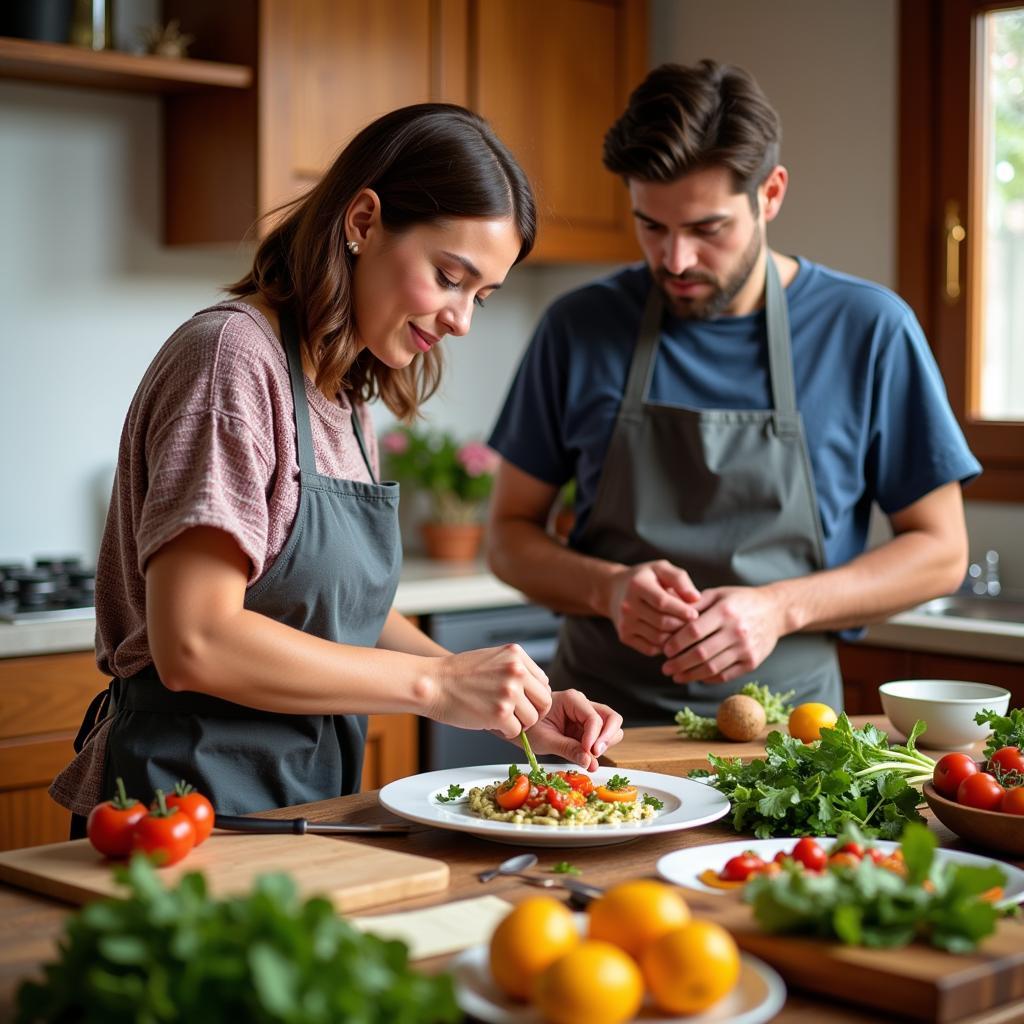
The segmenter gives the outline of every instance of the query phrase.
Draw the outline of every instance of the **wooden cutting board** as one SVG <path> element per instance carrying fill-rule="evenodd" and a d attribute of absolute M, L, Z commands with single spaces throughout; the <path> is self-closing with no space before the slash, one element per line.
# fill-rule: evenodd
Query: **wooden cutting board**
<path fill-rule="evenodd" d="M 160 870 L 160 877 L 171 885 L 188 871 L 199 870 L 205 874 L 211 895 L 222 896 L 247 892 L 258 875 L 284 870 L 294 879 L 302 896 L 325 895 L 343 913 L 444 889 L 449 886 L 449 868 L 444 862 L 379 846 L 314 835 L 249 835 L 215 832 L 202 845 L 190 852 L 182 862 Z M 124 892 L 113 880 L 112 863 L 100 856 L 85 839 L 0 853 L 0 880 L 77 905 Z"/>
<path fill-rule="evenodd" d="M 720 897 L 698 895 L 687 890 L 684 895 L 695 916 L 716 921 L 730 931 L 741 948 L 774 966 L 791 986 L 882 1011 L 878 1020 L 885 1020 L 894 1007 L 900 1007 L 901 1017 L 943 1024 L 979 1014 L 1024 997 L 1024 922 L 1014 919 L 1000 921 L 996 933 L 984 941 L 979 951 L 969 955 L 953 955 L 920 943 L 895 950 L 874 950 L 805 938 L 771 935 L 759 930 L 751 909 L 733 892 Z"/>
<path fill-rule="evenodd" d="M 765 755 L 764 741 L 771 730 L 785 731 L 785 724 L 766 727 L 758 738 L 747 742 L 734 742 L 726 740 L 697 740 L 680 738 L 675 725 L 631 728 L 625 730 L 624 739 L 608 751 L 600 760 L 610 767 L 658 772 L 676 776 L 684 776 L 694 769 L 709 769 L 708 754 L 748 761 Z M 883 714 L 851 716 L 851 723 L 858 728 L 869 722 L 886 732 L 892 742 L 903 742 L 905 738 L 895 729 Z M 979 752 L 985 744 L 976 745 Z M 924 753 L 930 752 L 923 746 Z"/>

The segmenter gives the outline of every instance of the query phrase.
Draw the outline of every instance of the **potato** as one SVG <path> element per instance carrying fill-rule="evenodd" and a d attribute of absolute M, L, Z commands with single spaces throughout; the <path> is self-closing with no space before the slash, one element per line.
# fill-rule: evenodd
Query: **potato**
<path fill-rule="evenodd" d="M 716 718 L 718 730 L 727 738 L 734 741 L 749 741 L 759 736 L 766 724 L 766 714 L 762 705 L 754 698 L 741 694 L 726 697 L 719 706 Z"/>

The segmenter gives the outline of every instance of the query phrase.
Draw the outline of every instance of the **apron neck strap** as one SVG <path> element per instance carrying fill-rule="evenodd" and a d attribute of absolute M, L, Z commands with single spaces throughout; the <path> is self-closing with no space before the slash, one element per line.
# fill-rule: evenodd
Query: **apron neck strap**
<path fill-rule="evenodd" d="M 350 401 L 351 411 L 351 420 L 353 428 L 363 459 L 372 482 L 376 484 L 378 481 L 370 459 L 361 424 L 359 412 L 354 401 Z"/>
<path fill-rule="evenodd" d="M 795 388 L 793 376 L 788 313 L 785 294 L 770 250 L 766 250 L 765 287 L 765 310 L 769 363 L 769 372 L 774 413 L 787 417 L 796 413 Z M 656 361 L 656 355 L 660 334 L 663 304 L 660 288 L 653 282 L 648 293 L 623 399 L 623 410 L 633 412 L 639 410 L 650 390 Z"/>
<path fill-rule="evenodd" d="M 286 307 L 278 311 L 283 343 L 287 357 L 297 438 L 298 462 L 301 472 L 316 474 L 315 461 L 308 405 L 305 388 L 298 331 L 293 311 Z"/>

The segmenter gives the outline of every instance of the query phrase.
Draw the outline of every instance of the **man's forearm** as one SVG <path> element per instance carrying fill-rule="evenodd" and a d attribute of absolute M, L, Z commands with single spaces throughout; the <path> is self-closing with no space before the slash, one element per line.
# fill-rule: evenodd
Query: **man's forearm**
<path fill-rule="evenodd" d="M 771 584 L 766 587 L 778 600 L 785 616 L 785 632 L 835 630 L 854 627 L 883 620 L 893 614 L 955 589 L 963 578 L 965 558 L 959 550 L 953 550 L 941 539 L 922 531 L 911 531 L 899 535 L 841 567 Z"/>
<path fill-rule="evenodd" d="M 504 520 L 492 523 L 488 557 L 489 567 L 503 581 L 520 590 L 534 601 L 566 614 L 607 616 L 608 592 L 612 577 L 624 567 L 620 564 L 581 554 L 554 540 L 539 524 L 518 520 Z"/>

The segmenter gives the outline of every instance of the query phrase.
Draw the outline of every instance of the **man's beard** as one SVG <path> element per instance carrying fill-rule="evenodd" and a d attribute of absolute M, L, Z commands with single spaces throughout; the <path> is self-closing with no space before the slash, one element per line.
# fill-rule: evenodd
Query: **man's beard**
<path fill-rule="evenodd" d="M 657 278 L 667 304 L 674 315 L 683 319 L 707 320 L 715 318 L 723 313 L 746 283 L 759 257 L 762 246 L 761 232 L 756 224 L 750 242 L 741 257 L 735 272 L 722 284 L 712 275 L 698 271 L 687 271 L 680 275 L 673 275 L 662 269 L 658 271 Z M 682 282 L 696 282 L 710 284 L 715 288 L 707 297 L 699 299 L 671 294 L 664 286 L 665 280 L 676 280 Z"/>

